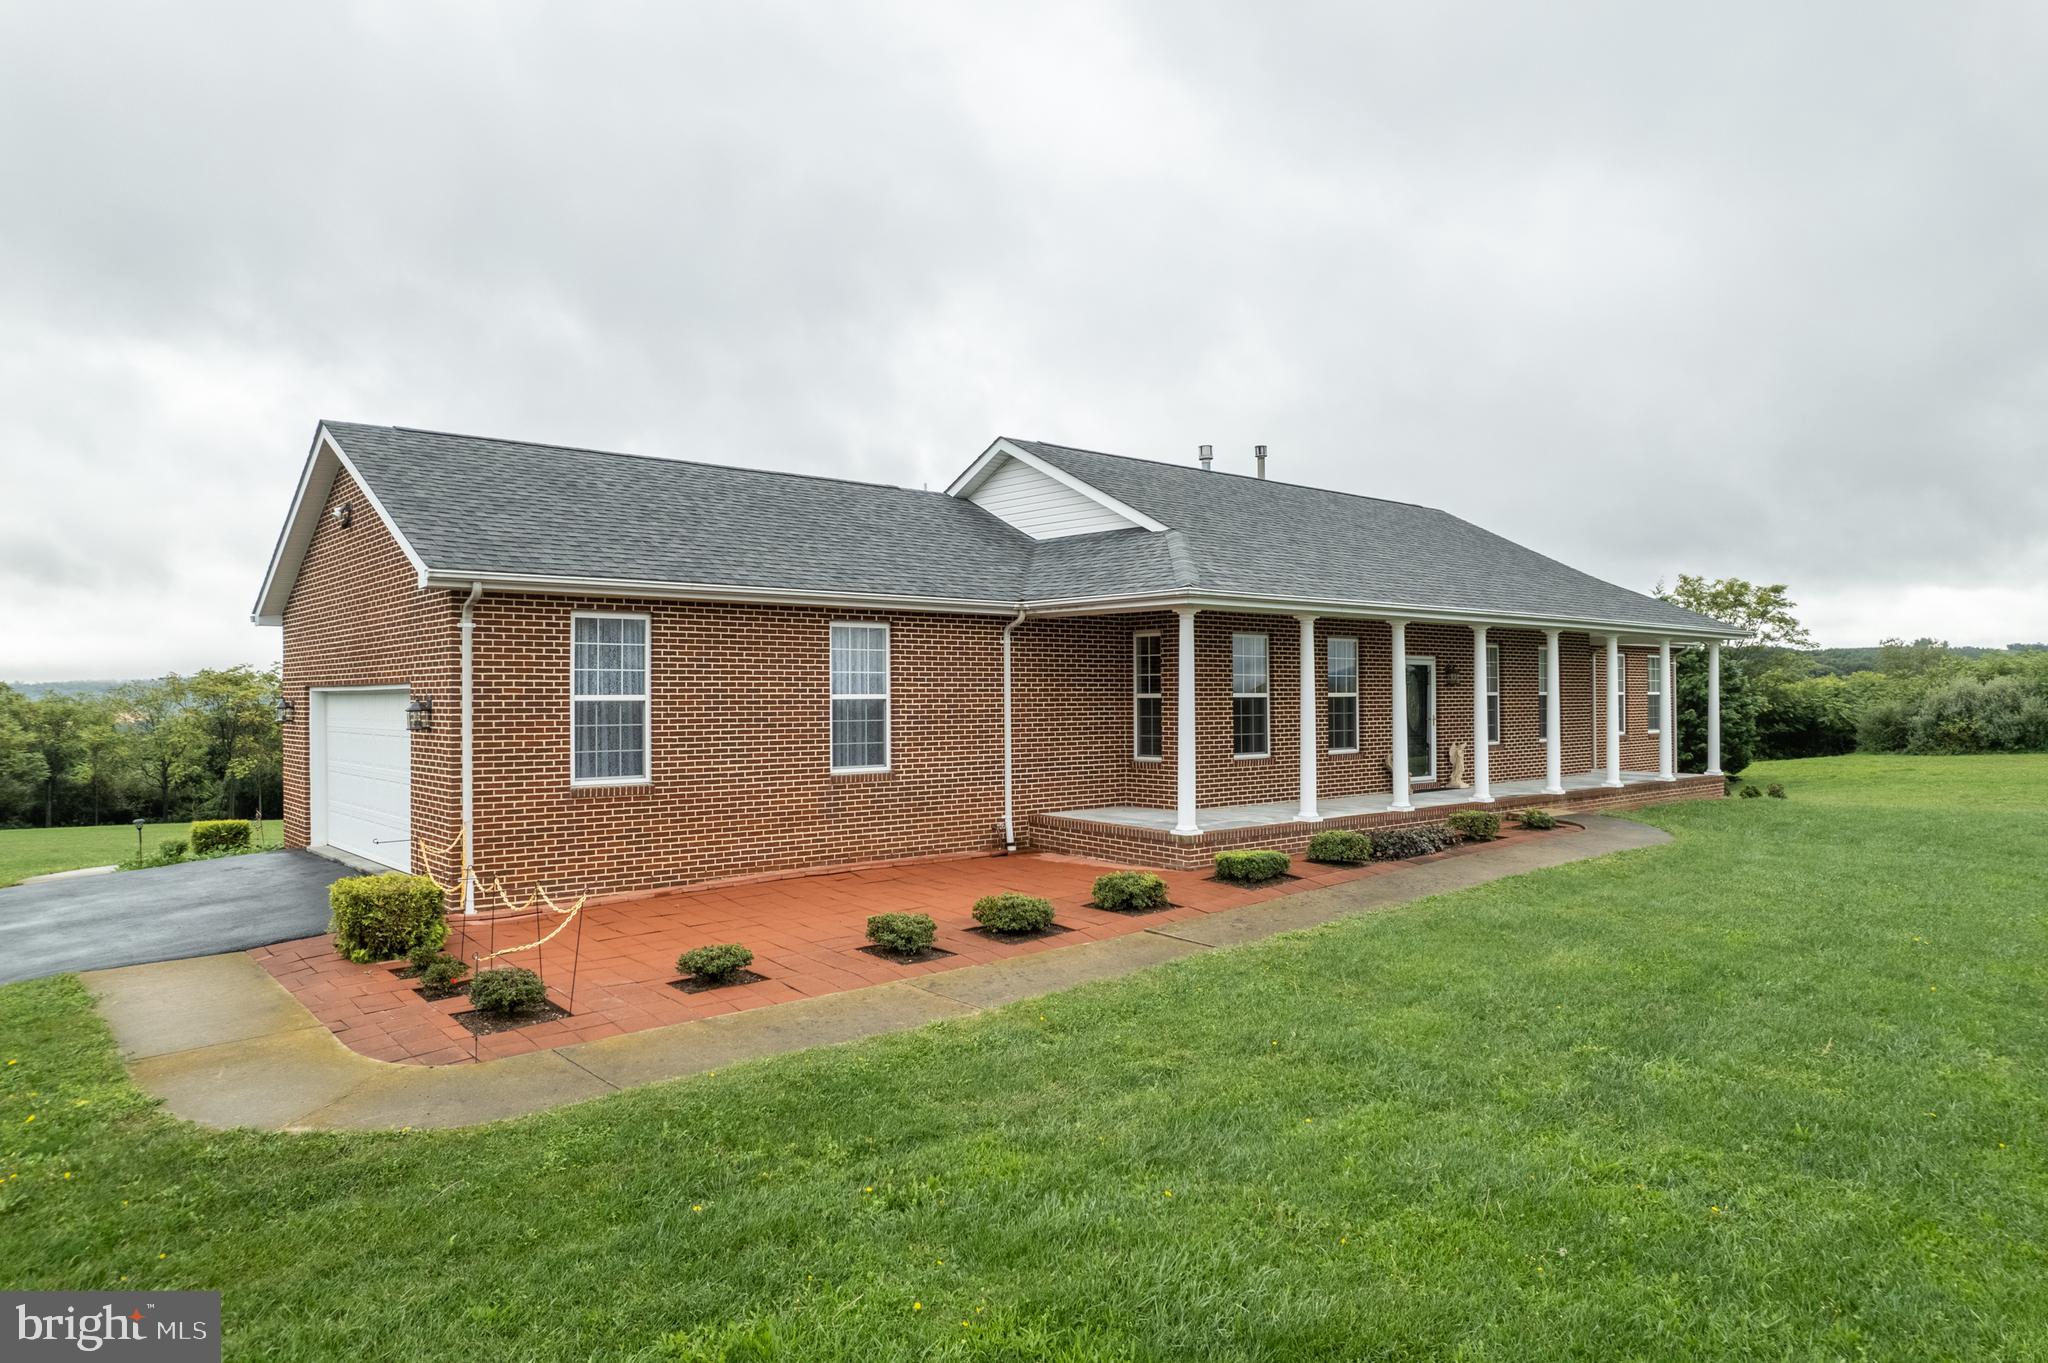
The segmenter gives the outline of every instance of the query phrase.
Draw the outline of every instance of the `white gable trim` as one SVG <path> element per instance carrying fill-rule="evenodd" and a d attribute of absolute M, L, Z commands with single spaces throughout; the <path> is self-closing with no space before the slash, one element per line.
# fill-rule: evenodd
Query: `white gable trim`
<path fill-rule="evenodd" d="M 317 430 L 250 619 L 258 625 L 281 625 L 286 604 L 301 567 L 337 473 L 347 471 L 371 509 L 379 517 L 415 571 L 419 585 L 425 587 L 427 572 L 424 562 L 364 478 L 323 423 Z"/>
<path fill-rule="evenodd" d="M 1169 528 L 1132 507 L 1044 460 L 1029 453 L 1006 439 L 998 439 L 964 472 L 946 489 L 949 495 L 971 500 L 974 493 L 1006 462 L 1016 461 L 1090 500 L 1133 527 L 1161 533 Z"/>

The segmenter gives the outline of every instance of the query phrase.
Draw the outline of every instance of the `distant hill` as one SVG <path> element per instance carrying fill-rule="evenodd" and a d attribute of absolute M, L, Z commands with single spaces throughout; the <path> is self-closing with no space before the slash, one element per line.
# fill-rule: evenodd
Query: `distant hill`
<path fill-rule="evenodd" d="M 1826 648 L 1813 650 L 1798 655 L 1807 661 L 1810 675 L 1847 675 L 1851 673 L 1879 670 L 1880 648 L 1874 645 L 1866 647 Z M 1973 659 L 2004 653 L 2048 651 L 2048 644 L 2037 643 L 2029 644 L 2013 643 L 2002 648 L 1962 645 L 1952 645 L 1948 651 L 1958 657 Z"/>
<path fill-rule="evenodd" d="M 129 679 L 115 680 L 89 680 L 42 682 L 9 682 L 5 684 L 15 691 L 31 698 L 39 698 L 47 694 L 62 694 L 84 696 L 104 694 L 120 687 L 131 684 Z"/>

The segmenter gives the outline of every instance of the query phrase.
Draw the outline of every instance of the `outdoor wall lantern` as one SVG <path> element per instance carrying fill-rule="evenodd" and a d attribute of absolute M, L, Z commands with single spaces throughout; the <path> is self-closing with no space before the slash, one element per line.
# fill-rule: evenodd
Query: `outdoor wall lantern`
<path fill-rule="evenodd" d="M 352 503 L 344 502 L 332 508 L 329 514 L 334 521 L 342 528 L 348 528 L 352 522 Z"/>
<path fill-rule="evenodd" d="M 410 701 L 405 711 L 408 730 L 416 732 L 431 730 L 432 714 L 432 706 L 430 698 L 420 697 Z"/>
<path fill-rule="evenodd" d="M 294 704 L 290 699 L 281 697 L 278 701 L 276 707 L 276 718 L 280 726 L 288 725 L 292 722 L 294 715 Z"/>

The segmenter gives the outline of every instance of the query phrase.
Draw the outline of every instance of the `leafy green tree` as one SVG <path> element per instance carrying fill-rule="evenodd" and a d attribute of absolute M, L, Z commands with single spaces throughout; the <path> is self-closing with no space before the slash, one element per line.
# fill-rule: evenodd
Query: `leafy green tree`
<path fill-rule="evenodd" d="M 58 786 L 71 774 L 84 753 L 83 735 L 84 717 L 82 704 L 74 697 L 60 693 L 50 693 L 29 705 L 26 711 L 26 740 L 29 750 L 41 756 L 44 770 L 44 827 L 54 826 Z"/>
<path fill-rule="evenodd" d="M 205 737 L 207 772 L 223 814 L 232 817 L 235 811 L 233 796 L 237 781 L 246 782 L 252 774 L 281 767 L 281 741 L 275 714 L 280 685 L 276 670 L 263 671 L 245 665 L 224 669 L 204 669 L 193 674 L 188 683 L 189 712 Z"/>
<path fill-rule="evenodd" d="M 118 793 L 123 779 L 131 768 L 131 741 L 123 727 L 121 710 L 117 702 L 107 694 L 80 698 L 79 713 L 80 779 L 89 786 L 92 824 L 101 823 L 103 798 L 110 793 Z"/>
<path fill-rule="evenodd" d="M 170 820 L 175 796 L 206 776 L 206 734 L 189 709 L 189 684 L 175 673 L 154 681 L 129 684 L 117 694 L 130 740 L 135 768 L 153 800 L 159 820 Z"/>
<path fill-rule="evenodd" d="M 0 825 L 24 824 L 29 821 L 49 775 L 48 765 L 33 740 L 31 711 L 34 703 L 25 696 L 9 687 L 0 684 Z"/>
<path fill-rule="evenodd" d="M 1674 587 L 1667 589 L 1660 581 L 1655 592 L 1656 596 L 1746 631 L 1748 645 L 1800 649 L 1813 648 L 1811 638 L 1794 613 L 1796 608 L 1786 584 L 1759 585 L 1740 578 L 1711 579 L 1681 572 Z"/>
<path fill-rule="evenodd" d="M 1959 661 L 1952 652 L 1947 641 L 1923 637 L 1908 643 L 1897 637 L 1880 641 L 1878 670 L 1895 679 L 1911 679 L 1927 677 L 1947 669 Z"/>

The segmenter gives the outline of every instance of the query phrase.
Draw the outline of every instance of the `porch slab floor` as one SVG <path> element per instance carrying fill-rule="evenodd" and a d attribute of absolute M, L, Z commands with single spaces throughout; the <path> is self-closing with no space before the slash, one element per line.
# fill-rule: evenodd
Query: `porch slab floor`
<path fill-rule="evenodd" d="M 315 964 L 317 953 L 248 952 L 83 974 L 137 1084 L 177 1115 L 206 1125 L 293 1130 L 463 1126 L 503 1119 L 752 1059 L 906 1030 L 1282 933 L 1589 857 L 1664 844 L 1670 835 L 1642 823 L 1588 815 L 1583 829 L 1514 836 L 1436 856 L 1351 869 L 1305 867 L 1303 879 L 1255 891 L 1217 885 L 1195 872 L 1165 873 L 1179 908 L 1129 919 L 1081 907 L 1100 864 L 1047 856 L 914 865 L 671 894 L 609 905 L 615 938 L 663 940 L 640 974 L 651 988 L 688 1003 L 665 984 L 674 934 L 760 923 L 777 897 L 825 921 L 817 881 L 830 880 L 854 902 L 948 901 L 932 905 L 943 932 L 971 955 L 960 894 L 1011 885 L 1049 889 L 1076 932 L 1044 943 L 988 947 L 973 964 L 884 970 L 888 983 L 852 983 L 770 1007 L 782 995 L 711 1014 L 626 1028 L 610 1018 L 611 1032 L 503 1053 L 481 1064 L 431 1063 L 431 1038 L 385 1060 L 344 1043 L 358 1029 L 394 1037 L 411 1029 L 384 1016 L 408 1005 L 377 1006 L 385 967 Z M 756 961 L 767 973 L 812 957 L 784 943 Z M 828 938 L 843 955 L 852 918 L 843 902 Z M 355 1011 L 338 1003 L 350 976 L 367 986 Z M 753 918 L 715 896 L 745 901 L 764 891 Z M 598 1027 L 588 1011 L 553 1026 Z M 807 932 L 785 926 L 784 939 L 803 943 Z M 203 997 L 205 1014 L 193 1023 L 190 1009 Z M 328 1018 L 313 1012 L 307 998 L 318 998 Z M 667 923 L 637 933 L 646 918 Z"/>
<path fill-rule="evenodd" d="M 1288 800 L 1202 808 L 1196 822 L 1202 832 L 1294 823 L 1299 802 Z M 1132 806 L 1112 806 L 1056 812 L 1054 817 L 1170 832 L 1177 821 L 1175 809 Z M 1355 815 L 1388 813 L 1393 801 L 1390 791 L 1358 795 L 1318 798 L 1318 814 L 1325 820 Z M 1472 803 L 1470 787 L 1433 787 L 1413 790 L 1410 803 L 1417 809 L 1446 807 Z M 1545 793 L 1543 777 L 1491 782 L 1491 792 L 1496 801 Z M 1566 794 L 1603 788 L 1607 777 L 1604 771 L 1568 773 L 1560 781 Z M 1660 782 L 1662 778 L 1653 772 L 1623 771 L 1623 786 Z"/>

